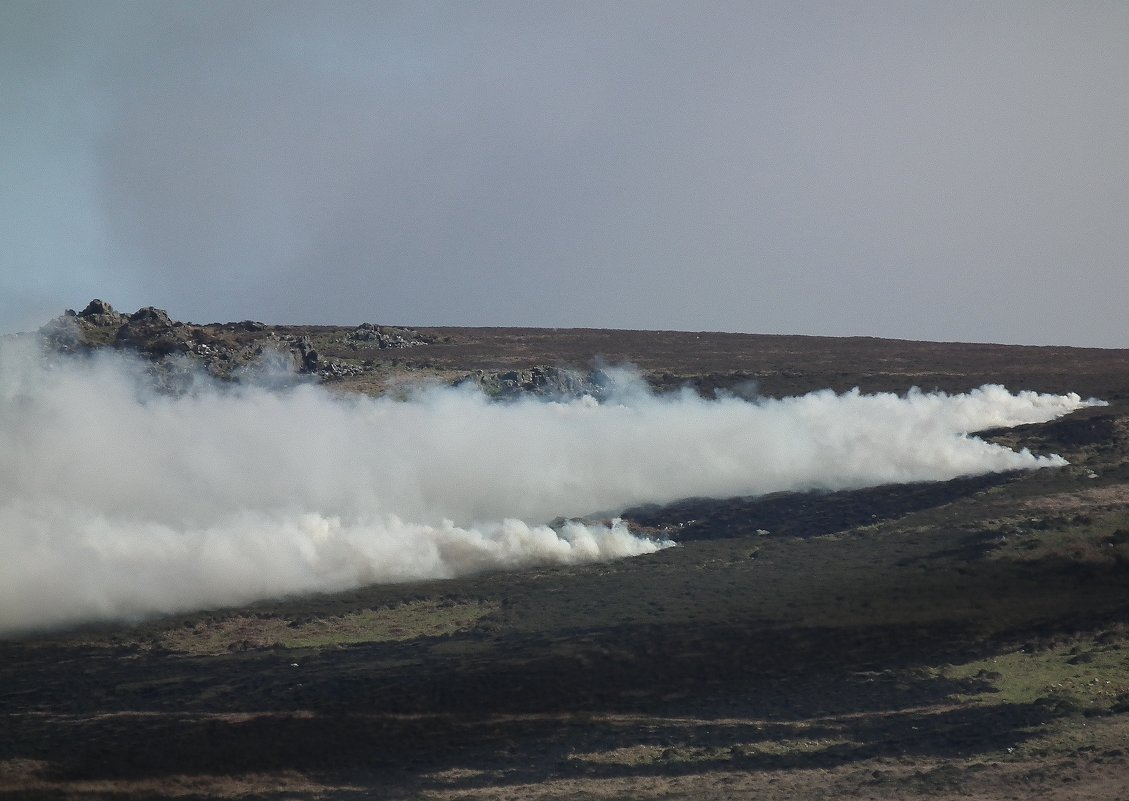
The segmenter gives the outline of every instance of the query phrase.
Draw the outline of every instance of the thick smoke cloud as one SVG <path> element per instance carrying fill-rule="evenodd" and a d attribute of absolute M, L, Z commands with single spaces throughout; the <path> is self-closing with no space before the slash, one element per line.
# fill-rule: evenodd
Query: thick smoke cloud
<path fill-rule="evenodd" d="M 149 392 L 142 364 L 112 353 L 45 366 L 39 356 L 8 343 L 0 348 L 0 632 L 193 609 L 289 594 L 548 563 L 573 563 L 648 553 L 664 545 L 632 535 L 623 524 L 547 526 L 555 518 L 614 512 L 634 503 L 815 488 L 835 489 L 1066 464 L 1061 458 L 1014 451 L 965 435 L 980 429 L 1050 420 L 1086 404 L 1075 395 L 1051 396 L 987 386 L 965 395 L 821 393 L 783 400 L 701 399 L 690 393 L 656 397 L 630 382 L 612 401 L 493 403 L 473 391 L 434 388 L 406 400 L 337 397 L 314 385 L 279 392 L 253 386 L 217 387 L 203 382 L 190 394 L 174 397 Z"/>

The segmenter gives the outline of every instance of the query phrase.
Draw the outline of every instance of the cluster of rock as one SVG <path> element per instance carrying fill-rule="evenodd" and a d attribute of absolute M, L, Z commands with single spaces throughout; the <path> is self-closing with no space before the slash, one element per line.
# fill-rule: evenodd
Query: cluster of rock
<path fill-rule="evenodd" d="M 190 388 L 201 370 L 223 380 L 251 380 L 272 385 L 315 379 L 330 381 L 361 377 L 377 369 L 376 355 L 367 351 L 403 349 L 445 341 L 409 328 L 364 323 L 343 334 L 319 327 L 311 329 L 275 328 L 254 321 L 201 325 L 172 320 L 165 310 L 147 306 L 129 315 L 118 312 L 108 303 L 96 298 L 80 312 L 69 310 L 40 328 L 40 338 L 49 352 L 79 354 L 106 347 L 133 351 L 145 357 L 158 387 L 176 393 Z M 473 372 L 452 383 L 474 386 L 490 398 L 509 401 L 529 394 L 549 398 L 607 397 L 615 384 L 614 378 L 602 370 L 580 371 L 551 366 L 535 366 L 528 369 Z"/>
<path fill-rule="evenodd" d="M 373 361 L 329 356 L 319 352 L 308 333 L 273 328 L 256 321 L 202 325 L 173 321 L 165 310 L 147 306 L 131 314 L 120 313 L 104 300 L 94 299 L 80 312 L 69 310 L 40 328 L 39 335 L 48 351 L 59 353 L 83 353 L 105 347 L 131 350 L 149 359 L 151 371 L 162 385 L 175 385 L 193 373 L 193 365 L 202 366 L 210 375 L 223 379 L 234 379 L 253 373 L 258 381 L 270 369 L 330 381 L 359 376 L 376 368 Z M 436 338 L 411 329 L 363 323 L 340 338 L 327 339 L 334 347 L 343 346 L 351 351 L 402 349 L 436 342 Z"/>
<path fill-rule="evenodd" d="M 144 307 L 129 315 L 118 312 L 108 303 L 95 298 L 81 313 L 69 309 L 62 315 L 50 321 L 38 330 L 46 346 L 61 352 L 83 352 L 107 345 L 122 348 L 130 348 L 150 356 L 160 356 L 172 353 L 184 353 L 207 343 L 195 341 L 200 333 L 200 328 L 172 320 L 164 310 L 153 307 Z"/>
<path fill-rule="evenodd" d="M 304 373 L 315 374 L 325 380 L 336 380 L 363 375 L 372 366 L 371 362 L 360 364 L 323 356 L 315 349 L 309 335 L 303 335 L 290 340 L 290 349 L 295 354 L 299 370 Z"/>
<path fill-rule="evenodd" d="M 120 313 L 105 301 L 96 298 L 80 312 L 68 310 L 39 329 L 39 336 L 48 353 L 79 354 L 107 347 L 135 352 L 149 360 L 148 371 L 159 388 L 177 393 L 191 386 L 200 369 L 217 378 L 233 379 L 245 370 L 263 370 L 262 363 L 277 351 L 270 340 L 277 339 L 264 324 L 251 321 L 215 326 L 200 326 L 173 320 L 163 309 L 146 306 L 131 314 Z"/>
<path fill-rule="evenodd" d="M 421 333 L 413 329 L 400 327 L 380 326 L 370 323 L 363 323 L 345 336 L 345 343 L 358 348 L 399 349 L 434 343 L 435 338 Z"/>
<path fill-rule="evenodd" d="M 305 372 L 316 373 L 319 369 L 322 361 L 319 353 L 315 350 L 309 335 L 303 335 L 291 340 L 291 350 L 296 353 L 299 359 L 299 365 L 301 370 Z"/>
<path fill-rule="evenodd" d="M 128 317 L 115 311 L 108 303 L 95 299 L 80 314 L 69 308 L 63 315 L 50 321 L 39 329 L 39 334 L 47 347 L 65 353 L 85 351 L 101 345 L 114 344 L 118 329 L 128 322 Z"/>
<path fill-rule="evenodd" d="M 599 400 L 605 398 L 615 385 L 614 379 L 602 370 L 583 372 L 551 366 L 537 366 L 528 369 L 494 372 L 476 371 L 455 382 L 458 386 L 473 385 L 492 398 L 508 400 L 528 395 L 550 398 L 575 398 L 590 396 Z"/>
<path fill-rule="evenodd" d="M 148 371 L 159 388 L 177 393 L 191 386 L 201 366 L 211 376 L 231 380 L 244 370 L 262 369 L 262 362 L 277 350 L 270 341 L 276 338 L 264 324 L 251 321 L 215 326 L 201 326 L 172 320 L 165 310 L 146 306 L 131 314 L 122 314 L 104 301 L 95 298 L 80 313 L 70 309 L 38 330 L 42 343 L 49 352 L 80 354 L 104 347 L 134 351 L 149 361 Z"/>

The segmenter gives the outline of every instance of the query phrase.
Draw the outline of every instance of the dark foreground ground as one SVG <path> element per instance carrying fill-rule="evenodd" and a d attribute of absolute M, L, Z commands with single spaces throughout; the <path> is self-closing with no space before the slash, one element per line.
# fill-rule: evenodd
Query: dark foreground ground
<path fill-rule="evenodd" d="M 0 643 L 0 798 L 19 799 L 258 798 L 262 799 L 975 798 L 1129 799 L 1129 352 L 713 334 L 434 329 L 438 341 L 394 354 L 366 354 L 368 373 L 342 388 L 375 391 L 378 383 L 543 364 L 586 365 L 595 354 L 635 363 L 657 386 L 735 387 L 755 381 L 764 394 L 783 395 L 826 387 L 903 391 L 913 385 L 959 391 L 993 380 L 1015 389 L 1080 392 L 1112 401 L 1056 422 L 997 433 L 998 441 L 1064 455 L 1073 465 L 1059 470 L 837 493 L 687 501 L 627 513 L 634 525 L 670 532 L 682 545 L 653 555 L 614 563 L 383 587 Z M 332 352 L 332 329 L 316 329 L 322 353 Z"/>

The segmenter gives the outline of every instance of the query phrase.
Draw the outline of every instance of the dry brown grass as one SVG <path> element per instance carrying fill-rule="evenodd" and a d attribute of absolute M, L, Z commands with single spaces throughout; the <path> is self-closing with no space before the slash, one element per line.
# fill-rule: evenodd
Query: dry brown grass
<path fill-rule="evenodd" d="M 499 610 L 498 603 L 473 600 L 460 602 L 421 600 L 401 604 L 388 608 L 362 610 L 348 614 L 307 620 L 299 622 L 282 616 L 237 614 L 218 619 L 204 619 L 190 625 L 166 629 L 158 638 L 160 646 L 169 650 L 198 655 L 218 654 L 235 650 L 274 647 L 293 649 L 318 648 L 361 643 L 404 641 L 425 637 L 443 637 L 471 628 L 484 617 Z"/>
<path fill-rule="evenodd" d="M 51 764 L 41 760 L 14 759 L 0 762 L 0 794 L 9 794 L 14 797 L 48 794 L 56 798 L 92 801 L 96 799 L 125 797 L 239 799 L 273 796 L 309 799 L 323 799 L 344 791 L 360 791 L 361 787 L 337 784 L 327 784 L 295 771 L 286 771 L 267 774 L 213 775 L 172 775 L 146 779 L 80 780 L 60 780 L 47 778 Z"/>

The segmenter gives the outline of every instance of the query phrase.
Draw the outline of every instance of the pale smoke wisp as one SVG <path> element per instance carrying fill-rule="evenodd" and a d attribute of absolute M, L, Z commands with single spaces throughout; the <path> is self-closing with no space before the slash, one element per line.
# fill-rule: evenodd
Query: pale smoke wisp
<path fill-rule="evenodd" d="M 1088 404 L 1075 395 L 1051 396 L 987 386 L 966 395 L 819 393 L 783 400 L 701 399 L 689 392 L 660 397 L 630 385 L 613 401 L 493 403 L 471 391 L 445 389 L 424 390 L 409 401 L 336 397 L 313 385 L 278 392 L 252 386 L 219 388 L 202 382 L 192 394 L 174 398 L 145 391 L 139 362 L 112 353 L 52 366 L 9 343 L 0 347 L 0 632 L 192 610 L 290 594 L 549 563 L 574 563 L 649 553 L 666 545 L 632 535 L 623 524 L 547 526 L 550 520 L 693 496 L 729 496 L 815 488 L 838 489 L 1066 464 L 1062 459 L 1009 450 L 967 435 L 981 429 L 1049 420 Z"/>

